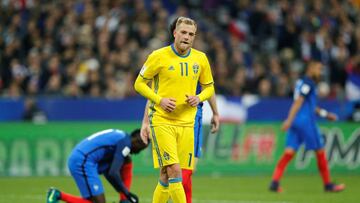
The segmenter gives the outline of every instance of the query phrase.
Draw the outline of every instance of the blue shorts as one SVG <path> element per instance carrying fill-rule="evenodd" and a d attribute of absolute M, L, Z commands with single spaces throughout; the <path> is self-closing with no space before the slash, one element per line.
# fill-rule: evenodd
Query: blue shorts
<path fill-rule="evenodd" d="M 97 163 L 88 159 L 81 151 L 73 150 L 68 160 L 68 167 L 71 174 L 75 181 L 80 192 L 82 197 L 87 199 L 87 198 L 100 195 L 104 193 L 104 189 L 98 173 L 97 167 Z"/>
<path fill-rule="evenodd" d="M 304 143 L 305 145 L 305 149 L 308 150 L 318 150 L 324 147 L 324 142 L 319 129 L 318 128 L 315 124 L 301 124 L 303 125 L 295 126 L 291 126 L 287 133 L 286 142 L 286 147 L 294 149 L 296 151 L 299 149 L 300 145 Z"/>
<path fill-rule="evenodd" d="M 202 136 L 203 138 L 202 133 L 202 114 L 198 112 L 195 118 L 194 131 L 194 155 L 196 158 L 200 158 L 202 153 Z"/>

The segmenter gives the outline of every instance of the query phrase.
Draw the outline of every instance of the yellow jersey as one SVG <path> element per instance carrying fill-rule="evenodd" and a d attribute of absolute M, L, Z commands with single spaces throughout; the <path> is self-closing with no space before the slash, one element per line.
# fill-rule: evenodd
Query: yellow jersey
<path fill-rule="evenodd" d="M 149 107 L 149 113 L 150 125 L 155 126 L 161 124 L 165 124 L 181 126 L 193 126 L 197 107 L 193 107 L 186 103 L 187 95 L 192 96 L 196 95 L 196 90 L 198 82 L 202 85 L 213 85 L 213 79 L 210 66 L 206 55 L 202 52 L 192 48 L 189 51 L 186 55 L 179 55 L 176 50 L 173 44 L 172 45 L 155 50 L 150 54 L 140 72 L 138 77 L 142 77 L 142 80 L 152 80 L 152 89 L 157 96 L 157 98 L 174 98 L 176 101 L 176 107 L 174 111 L 169 113 L 162 109 L 160 105 L 159 106 L 160 101 L 152 101 Z"/>

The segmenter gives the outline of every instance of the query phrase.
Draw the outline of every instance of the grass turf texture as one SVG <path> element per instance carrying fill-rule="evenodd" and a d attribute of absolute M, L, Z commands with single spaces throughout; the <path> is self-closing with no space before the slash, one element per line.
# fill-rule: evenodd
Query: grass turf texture
<path fill-rule="evenodd" d="M 284 178 L 282 184 L 284 192 L 280 194 L 272 193 L 268 191 L 268 186 L 270 177 L 266 176 L 227 176 L 219 177 L 195 176 L 193 183 L 193 193 L 194 203 L 292 203 L 353 203 L 360 202 L 360 175 L 338 175 L 334 176 L 335 179 L 346 184 L 347 188 L 344 192 L 334 194 L 324 193 L 320 178 L 317 174 L 312 176 L 306 175 L 289 175 Z M 44 203 L 47 189 L 51 186 L 53 186 L 70 193 L 78 195 L 79 193 L 73 181 L 70 177 L 36 177 L 14 178 L 0 177 L 0 203 L 13 203 L 17 202 L 30 203 Z M 132 191 L 139 195 L 141 203 L 147 203 L 151 202 L 152 193 L 157 181 L 157 177 L 153 176 L 135 176 Z M 103 180 L 105 187 L 107 202 L 118 202 L 118 198 L 116 193 L 107 182 Z"/>

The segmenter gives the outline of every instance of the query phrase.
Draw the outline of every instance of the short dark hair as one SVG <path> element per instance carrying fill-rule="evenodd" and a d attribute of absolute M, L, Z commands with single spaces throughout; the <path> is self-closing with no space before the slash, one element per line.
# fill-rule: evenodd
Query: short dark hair
<path fill-rule="evenodd" d="M 131 154 L 137 154 L 148 146 L 148 144 L 144 143 L 140 135 L 140 129 L 134 129 L 136 130 L 132 131 L 130 135 L 131 139 Z"/>
<path fill-rule="evenodd" d="M 169 28 L 170 36 L 171 40 L 175 40 L 174 39 L 173 33 L 176 28 L 177 20 L 178 22 L 179 17 L 176 18 L 170 23 Z"/>

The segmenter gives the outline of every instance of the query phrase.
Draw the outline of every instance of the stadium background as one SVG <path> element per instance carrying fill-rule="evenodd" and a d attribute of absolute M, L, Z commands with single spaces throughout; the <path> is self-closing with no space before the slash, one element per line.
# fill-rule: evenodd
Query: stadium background
<path fill-rule="evenodd" d="M 212 0 L 197 1 L 104 0 L 53 1 L 35 0 L 1 0 L 0 7 L 0 194 L 0 202 L 43 202 L 45 189 L 51 185 L 78 193 L 66 169 L 66 157 L 76 142 L 91 133 L 106 128 L 118 128 L 129 130 L 140 125 L 145 101 L 135 93 L 132 86 L 135 78 L 146 57 L 152 50 L 169 44 L 168 24 L 177 16 L 181 15 L 193 17 L 198 22 L 198 31 L 194 46 L 207 54 L 212 66 L 221 117 L 223 121 L 220 131 L 217 135 L 209 134 L 208 125 L 205 126 L 204 158 L 200 161 L 194 184 L 194 199 L 199 202 L 358 202 L 360 174 L 360 32 L 359 0 L 316 0 L 292 1 L 252 0 L 226 1 Z M 336 196 L 327 196 L 322 193 L 320 180 L 312 155 L 301 151 L 290 166 L 284 182 L 289 191 L 280 197 L 267 192 L 267 186 L 273 168 L 281 152 L 284 142 L 284 133 L 280 131 L 280 122 L 284 119 L 291 104 L 292 88 L 295 81 L 302 74 L 305 62 L 313 57 L 320 58 L 325 65 L 323 81 L 319 85 L 320 105 L 339 114 L 340 121 L 333 123 L 319 121 L 326 140 L 326 148 L 334 179 L 347 184 L 348 190 Z M 150 151 L 135 157 L 135 174 L 134 190 L 146 201 L 150 200 L 157 173 L 151 166 Z M 116 200 L 114 191 L 106 186 L 111 200 Z M 205 125 L 209 116 L 205 115 Z"/>

